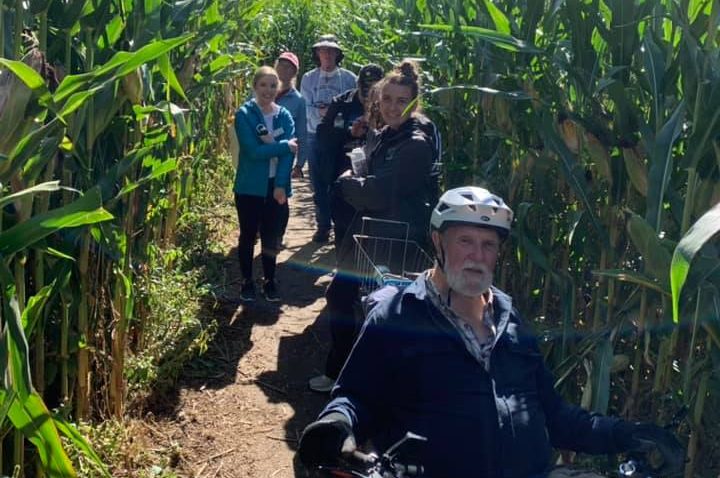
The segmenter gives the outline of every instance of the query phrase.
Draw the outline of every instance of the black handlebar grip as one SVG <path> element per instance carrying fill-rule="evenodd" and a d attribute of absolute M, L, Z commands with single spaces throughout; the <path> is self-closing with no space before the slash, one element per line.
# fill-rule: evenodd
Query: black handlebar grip
<path fill-rule="evenodd" d="M 419 477 L 423 475 L 424 471 L 423 466 L 419 465 L 405 465 L 397 463 L 393 463 L 393 469 L 397 472 L 401 473 L 405 476 L 410 476 Z"/>
<path fill-rule="evenodd" d="M 424 469 L 423 466 L 419 465 L 407 465 L 406 475 L 411 476 L 420 476 L 424 473 Z"/>

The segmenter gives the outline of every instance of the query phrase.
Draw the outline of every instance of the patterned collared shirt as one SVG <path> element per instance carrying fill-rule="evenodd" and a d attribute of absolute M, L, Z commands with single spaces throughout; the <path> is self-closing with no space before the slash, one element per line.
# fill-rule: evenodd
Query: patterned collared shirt
<path fill-rule="evenodd" d="M 425 285 L 430 301 L 453 326 L 459 333 L 468 351 L 476 360 L 482 364 L 486 371 L 489 371 L 490 361 L 490 356 L 494 345 L 496 333 L 496 324 L 494 318 L 492 291 L 489 288 L 485 295 L 486 305 L 483 314 L 483 323 L 487 328 L 489 332 L 488 336 L 484 339 L 480 338 L 475 332 L 471 325 L 452 310 L 448 305 L 430 279 L 429 271 L 424 272 Z"/>

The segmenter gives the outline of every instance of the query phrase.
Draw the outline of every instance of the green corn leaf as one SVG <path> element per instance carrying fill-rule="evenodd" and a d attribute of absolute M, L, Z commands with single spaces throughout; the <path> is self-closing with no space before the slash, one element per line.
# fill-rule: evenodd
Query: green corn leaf
<path fill-rule="evenodd" d="M 697 17 L 700 13 L 710 14 L 710 10 L 712 3 L 710 0 L 689 0 L 688 4 L 688 8 L 687 17 L 691 23 L 695 21 Z"/>
<path fill-rule="evenodd" d="M 19 397 L 13 400 L 8 415 L 14 426 L 21 431 L 25 436 L 36 448 L 41 461 L 43 470 L 48 477 L 55 478 L 73 478 L 77 476 L 68 457 L 63 448 L 54 420 L 42 399 L 34 390 L 30 395 L 23 399 Z"/>
<path fill-rule="evenodd" d="M 718 203 L 695 222 L 678 244 L 673 254 L 670 271 L 673 308 L 673 322 L 679 323 L 679 309 L 680 295 L 688 275 L 692 261 L 695 256 L 705 244 L 720 232 L 720 203 Z"/>
<path fill-rule="evenodd" d="M 643 197 L 647 197 L 648 191 L 648 175 L 647 168 L 642 159 L 638 155 L 634 149 L 630 148 L 623 148 L 622 152 L 624 161 L 625 170 L 630 181 L 633 186 Z"/>
<path fill-rule="evenodd" d="M 115 73 L 115 77 L 119 78 L 127 74 L 146 63 L 157 59 L 161 56 L 183 44 L 188 42 L 194 35 L 188 34 L 176 38 L 164 40 L 156 40 L 144 46 L 130 55 L 128 59 Z"/>
<path fill-rule="evenodd" d="M 664 91 L 665 59 L 663 53 L 653 39 L 650 30 L 648 30 L 643 41 L 643 57 L 645 68 L 645 74 L 648 80 L 653 96 L 653 113 L 656 119 L 655 123 L 659 124 L 663 116 L 664 96 Z"/>
<path fill-rule="evenodd" d="M 22 312 L 21 321 L 26 337 L 31 337 L 35 327 L 42 317 L 45 305 L 52 293 L 54 288 L 54 282 L 45 286 L 28 300 L 26 306 Z"/>
<path fill-rule="evenodd" d="M 531 100 L 532 98 L 528 93 L 522 90 L 510 91 L 503 91 L 488 87 L 484 87 L 475 85 L 452 85 L 454 86 L 438 87 L 429 91 L 429 95 L 439 94 L 447 91 L 470 92 L 479 92 L 513 100 Z"/>
<path fill-rule="evenodd" d="M 96 467 L 104 477 L 110 477 L 111 475 L 106 465 L 103 461 L 97 454 L 85 437 L 78 431 L 76 427 L 66 421 L 60 415 L 54 415 L 54 422 L 59 432 L 66 437 L 70 439 L 76 449 L 81 451 Z"/>
<path fill-rule="evenodd" d="M 111 48 L 121 37 L 126 25 L 124 19 L 120 15 L 114 17 L 105 27 L 105 34 L 99 36 L 98 41 L 98 47 L 103 50 Z"/>
<path fill-rule="evenodd" d="M 592 271 L 593 275 L 611 278 L 643 287 L 668 296 L 670 295 L 670 289 L 663 289 L 660 284 L 644 274 L 628 270 L 614 269 L 612 270 L 596 270 Z"/>
<path fill-rule="evenodd" d="M 4 426 L 11 407 L 16 397 L 15 391 L 0 388 L 0 426 Z"/>
<path fill-rule="evenodd" d="M 17 173 L 18 168 L 23 168 L 27 166 L 27 162 L 35 155 L 41 156 L 33 162 L 45 164 L 57 153 L 57 138 L 62 138 L 64 133 L 64 126 L 59 120 L 53 119 L 45 124 L 26 135 L 16 144 L 8 158 L 10 162 L 0 177 L 3 182 L 7 182 L 11 176 Z M 51 145 L 55 142 L 55 147 L 49 148 L 48 141 Z"/>
<path fill-rule="evenodd" d="M 189 136 L 191 132 L 190 130 L 190 126 L 185 119 L 185 114 L 187 110 L 182 108 L 176 104 L 171 102 L 161 102 L 158 106 L 165 117 L 167 123 L 173 125 L 176 133 L 175 140 L 178 145 L 182 145 Z"/>
<path fill-rule="evenodd" d="M 158 65 L 161 73 L 168 83 L 170 87 L 186 101 L 190 102 L 189 101 L 186 96 L 184 91 L 178 80 L 170 62 L 169 56 L 166 52 L 158 58 Z"/>
<path fill-rule="evenodd" d="M 51 181 L 39 184 L 22 190 L 16 193 L 11 194 L 0 198 L 0 207 L 2 207 L 8 203 L 27 195 L 33 195 L 42 192 L 50 192 L 60 190 L 61 188 L 58 181 Z"/>
<path fill-rule="evenodd" d="M 485 0 L 485 5 L 487 9 L 489 14 L 493 21 L 495 25 L 496 30 L 501 33 L 507 34 L 509 35 L 511 33 L 510 22 L 505 14 L 498 8 L 493 0 Z"/>
<path fill-rule="evenodd" d="M 8 257 L 30 246 L 41 239 L 61 229 L 86 225 L 108 220 L 114 217 L 102 207 L 100 192 L 97 187 L 92 189 L 79 199 L 65 206 L 35 216 L 0 233 L 0 252 L 3 256 Z"/>
<path fill-rule="evenodd" d="M 647 220 L 657 233 L 661 231 L 661 214 L 666 190 L 671 178 L 673 167 L 672 154 L 673 146 L 680 133 L 685 113 L 685 102 L 681 101 L 671 116 L 662 128 L 655 139 L 648 142 L 648 151 L 650 160 L 647 202 Z"/>
<path fill-rule="evenodd" d="M 2 65 L 12 72 L 29 88 L 36 94 L 39 96 L 40 103 L 44 105 L 48 105 L 52 98 L 52 96 L 45 83 L 45 81 L 41 75 L 31 67 L 25 63 L 21 61 L 10 60 L 5 58 L 0 58 L 0 65 Z"/>
<path fill-rule="evenodd" d="M 605 337 L 596 344 L 595 353 L 592 370 L 592 411 L 603 414 L 607 413 L 610 395 L 610 374 L 613 362 L 613 351 L 612 344 L 609 338 Z"/>
<path fill-rule="evenodd" d="M 25 400 L 33 391 L 29 359 L 29 350 L 21 319 L 13 275 L 5 261 L 0 261 L 0 283 L 2 287 L 4 298 L 3 302 L 4 320 L 7 331 L 5 337 L 8 369 L 7 374 L 9 381 L 9 387 L 17 393 L 19 401 Z"/>
<path fill-rule="evenodd" d="M 53 99 L 57 103 L 61 103 L 74 93 L 80 90 L 86 89 L 94 77 L 96 73 L 92 72 L 73 75 L 66 76 L 55 91 Z M 124 54 L 128 52 L 120 52 Z"/>
<path fill-rule="evenodd" d="M 153 164 L 151 172 L 147 175 L 137 180 L 126 185 L 119 191 L 118 196 L 122 196 L 136 189 L 140 186 L 177 169 L 177 161 L 174 159 L 170 159 Z"/>
<path fill-rule="evenodd" d="M 646 272 L 653 278 L 658 281 L 663 289 L 668 289 L 669 285 L 669 276 L 668 274 L 671 261 L 671 256 L 669 251 L 663 247 L 657 233 L 649 223 L 643 218 L 637 214 L 631 213 L 628 222 L 628 232 L 633 244 L 642 256 Z"/>
<path fill-rule="evenodd" d="M 534 53 L 538 53 L 541 51 L 525 41 L 518 39 L 508 34 L 485 28 L 473 26 L 458 26 L 446 24 L 422 24 L 417 27 L 427 31 L 436 31 L 450 33 L 459 29 L 465 35 L 486 41 L 500 48 L 514 52 Z"/>
<path fill-rule="evenodd" d="M 74 112 L 85 104 L 98 90 L 97 88 L 86 90 L 71 94 L 67 100 L 62 106 L 59 113 L 58 112 L 59 116 L 64 118 Z"/>

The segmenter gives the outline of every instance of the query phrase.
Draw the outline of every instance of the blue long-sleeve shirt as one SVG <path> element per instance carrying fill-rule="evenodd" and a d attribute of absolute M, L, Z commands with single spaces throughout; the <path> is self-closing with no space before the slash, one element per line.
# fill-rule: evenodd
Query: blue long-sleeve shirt
<path fill-rule="evenodd" d="M 298 151 L 296 155 L 296 165 L 302 168 L 307 160 L 306 141 L 307 128 L 306 111 L 306 105 L 304 97 L 292 86 L 286 93 L 276 99 L 276 103 L 289 111 L 293 119 L 295 127 L 295 135 L 298 140 Z"/>

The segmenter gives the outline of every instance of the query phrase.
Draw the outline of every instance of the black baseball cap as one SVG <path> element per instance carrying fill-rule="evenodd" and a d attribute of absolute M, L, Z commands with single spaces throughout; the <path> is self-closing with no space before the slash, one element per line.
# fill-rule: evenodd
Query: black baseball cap
<path fill-rule="evenodd" d="M 360 87 L 368 87 L 380 80 L 384 77 L 384 71 L 379 65 L 375 64 L 367 64 L 360 69 L 357 82 Z"/>

